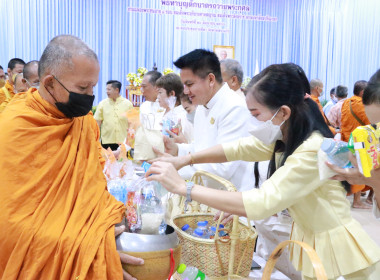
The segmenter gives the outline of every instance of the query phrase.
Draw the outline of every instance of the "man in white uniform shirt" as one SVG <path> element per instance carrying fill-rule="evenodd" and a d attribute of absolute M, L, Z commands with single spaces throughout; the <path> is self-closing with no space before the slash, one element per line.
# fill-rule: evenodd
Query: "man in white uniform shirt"
<path fill-rule="evenodd" d="M 222 79 L 219 61 L 215 53 L 201 49 L 197 49 L 179 58 L 173 65 L 181 69 L 180 77 L 184 85 L 184 94 L 188 95 L 194 105 L 199 105 L 196 110 L 194 122 L 194 140 L 192 144 L 175 144 L 172 138 L 165 138 L 165 150 L 172 155 L 177 156 L 183 155 L 200 151 L 218 144 L 229 142 L 244 137 L 249 136 L 250 124 L 252 118 L 243 99 L 234 97 L 234 93 Z M 180 169 L 181 176 L 186 179 L 190 178 L 196 170 L 203 170 L 220 176 L 232 182 L 240 192 L 241 191 L 253 188 L 254 183 L 253 172 L 254 164 L 242 161 L 212 164 L 198 164 Z"/>
<path fill-rule="evenodd" d="M 156 81 L 163 75 L 157 71 L 148 71 L 144 76 L 141 85 L 141 91 L 146 100 L 140 106 L 140 120 L 143 119 L 142 115 L 149 116 L 149 121 L 152 122 L 152 117 L 154 117 L 154 124 L 150 125 L 154 127 L 145 127 L 150 129 L 161 130 L 161 126 L 162 118 L 164 111 L 160 106 L 158 102 L 157 103 L 158 90 L 156 86 Z"/>
<path fill-rule="evenodd" d="M 221 71 L 223 82 L 226 82 L 231 89 L 236 92 L 237 95 L 245 100 L 245 96 L 241 88 L 242 83 L 243 79 L 243 70 L 241 64 L 236 60 L 230 59 L 226 59 L 221 61 L 220 60 Z"/>

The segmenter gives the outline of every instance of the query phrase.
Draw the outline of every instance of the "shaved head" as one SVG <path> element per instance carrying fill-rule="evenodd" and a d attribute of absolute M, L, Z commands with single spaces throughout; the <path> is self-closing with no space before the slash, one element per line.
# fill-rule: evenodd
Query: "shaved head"
<path fill-rule="evenodd" d="M 22 73 L 15 75 L 14 84 L 14 88 L 17 93 L 24 92 L 28 91 L 26 86 L 23 82 L 23 75 Z"/>
<path fill-rule="evenodd" d="M 31 61 L 26 64 L 25 65 L 23 70 L 23 74 L 24 78 L 28 80 L 31 79 L 32 76 L 38 75 L 38 61 L 34 60 L 32 61 Z"/>
<path fill-rule="evenodd" d="M 89 48 L 82 40 L 77 37 L 70 35 L 61 35 L 52 39 L 47 46 L 44 51 L 41 57 L 39 64 L 38 74 L 40 79 L 47 74 L 58 75 L 63 71 L 73 69 L 74 66 L 72 61 L 74 57 L 83 56 L 90 58 L 98 62 L 98 58 L 94 51 Z"/>

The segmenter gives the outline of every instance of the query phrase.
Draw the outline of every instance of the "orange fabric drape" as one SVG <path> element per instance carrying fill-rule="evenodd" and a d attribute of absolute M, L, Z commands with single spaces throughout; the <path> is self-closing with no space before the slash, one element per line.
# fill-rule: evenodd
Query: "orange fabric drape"
<path fill-rule="evenodd" d="M 3 89 L 1 87 L 0 90 L 0 113 L 4 110 L 8 103 L 9 103 L 10 99 L 8 99 Z M 12 99 L 15 94 L 14 93 L 14 89 L 13 85 L 10 84 L 8 80 L 7 79 L 5 86 L 4 86 L 8 91 L 11 98 Z"/>
<path fill-rule="evenodd" d="M 323 111 L 323 108 L 319 100 L 319 98 L 313 95 L 310 95 L 311 99 L 315 102 L 316 102 L 321 113 L 325 121 L 325 122 L 328 126 L 331 132 L 332 132 L 335 136 L 336 132 L 335 128 L 331 126 L 328 120 Z"/>
<path fill-rule="evenodd" d="M 357 127 L 361 125 L 354 117 L 351 113 L 350 108 L 350 102 L 351 100 L 352 109 L 358 118 L 366 125 L 371 124 L 367 117 L 365 111 L 364 106 L 362 102 L 362 98 L 358 96 L 354 96 L 344 101 L 342 108 L 341 126 L 342 140 L 348 142 L 349 138 L 351 134 Z"/>
<path fill-rule="evenodd" d="M 125 209 L 123 204 L 116 201 L 106 190 L 106 181 L 102 171 L 99 149 L 99 133 L 96 122 L 91 115 L 72 119 L 65 118 L 57 108 L 44 100 L 37 91 L 32 90 L 25 94 L 16 95 L 0 117 L 0 204 L 0 279 L 10 280 L 15 279 L 122 279 L 122 268 L 115 244 L 114 225 L 121 221 Z"/>
<path fill-rule="evenodd" d="M 357 127 L 361 125 L 355 118 L 352 114 L 350 108 L 350 100 L 351 102 L 352 110 L 359 119 L 366 125 L 370 124 L 365 112 L 364 106 L 362 102 L 362 97 L 353 95 L 354 96 L 344 101 L 342 106 L 341 129 L 342 141 L 348 142 L 349 138 L 351 134 Z M 351 194 L 361 191 L 365 191 L 371 188 L 364 185 L 351 185 Z"/>

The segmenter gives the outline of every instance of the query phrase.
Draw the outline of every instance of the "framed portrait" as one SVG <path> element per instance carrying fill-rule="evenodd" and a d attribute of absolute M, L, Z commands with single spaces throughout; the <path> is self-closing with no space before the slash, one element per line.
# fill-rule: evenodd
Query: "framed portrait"
<path fill-rule="evenodd" d="M 217 56 L 220 59 L 218 60 L 223 60 L 227 58 L 232 59 L 234 59 L 234 46 L 230 46 L 214 45 L 213 47 L 213 51 Z"/>

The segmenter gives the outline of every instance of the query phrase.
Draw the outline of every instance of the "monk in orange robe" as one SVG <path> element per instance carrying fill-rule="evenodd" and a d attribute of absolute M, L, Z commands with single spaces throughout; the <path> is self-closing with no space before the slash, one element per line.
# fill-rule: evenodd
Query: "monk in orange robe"
<path fill-rule="evenodd" d="M 50 41 L 40 60 L 40 89 L 30 88 L 27 93 L 17 94 L 0 117 L 0 210 L 0 278 L 5 280 L 22 279 L 34 280 L 41 279 L 134 279 L 122 269 L 121 260 L 126 263 L 143 264 L 142 260 L 116 252 L 115 235 L 115 225 L 121 221 L 125 211 L 124 205 L 114 199 L 107 190 L 105 177 L 102 172 L 104 163 L 100 154 L 99 129 L 90 111 L 94 97 L 93 88 L 97 83 L 99 72 L 99 65 L 96 54 L 78 38 L 68 35 L 61 35 Z"/>
<path fill-rule="evenodd" d="M 367 81 L 357 81 L 354 86 L 354 96 L 344 101 L 341 111 L 342 112 L 341 119 L 341 131 L 342 141 L 348 142 L 351 134 L 358 126 L 366 125 L 371 124 L 366 115 L 364 106 L 362 102 L 362 98 L 364 90 L 367 84 Z M 370 206 L 362 203 L 360 199 L 361 191 L 365 191 L 371 188 L 364 185 L 351 185 L 351 192 L 354 196 L 353 208 L 370 208 Z"/>
<path fill-rule="evenodd" d="M 5 86 L 6 80 L 6 78 L 4 70 L 2 66 L 0 64 L 0 89 Z"/>
<path fill-rule="evenodd" d="M 310 96 L 313 101 L 317 103 L 319 109 L 323 117 L 331 132 L 332 132 L 335 136 L 336 132 L 335 128 L 331 125 L 326 116 L 324 113 L 323 108 L 320 102 L 319 98 L 321 95 L 323 91 L 323 84 L 321 80 L 317 79 L 312 79 L 310 82 L 310 87 L 311 93 L 310 91 Z"/>
<path fill-rule="evenodd" d="M 13 76 L 14 76 L 23 72 L 23 70 L 25 63 L 22 59 L 16 58 L 14 58 L 9 61 L 8 66 L 8 70 L 7 68 L 9 78 L 6 82 L 5 86 L 1 88 L 0 89 L 0 105 L 5 101 L 9 102 L 13 97 L 15 93 L 14 92 L 14 85 Z M 1 109 L 0 107 L 0 113 L 2 112 L 5 107 L 4 105 Z"/>

